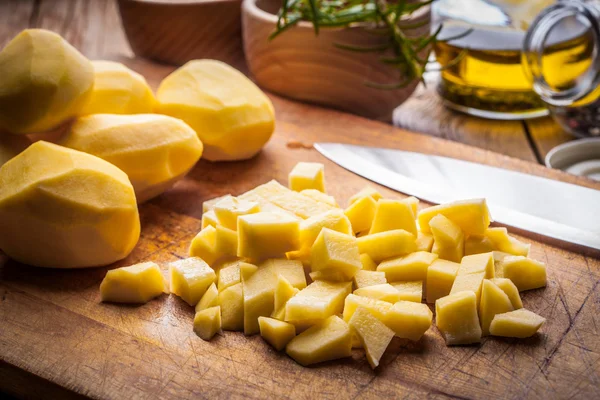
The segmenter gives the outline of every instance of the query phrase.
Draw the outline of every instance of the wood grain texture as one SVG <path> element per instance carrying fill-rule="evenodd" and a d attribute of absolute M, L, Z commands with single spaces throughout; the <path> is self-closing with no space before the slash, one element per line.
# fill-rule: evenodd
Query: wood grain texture
<path fill-rule="evenodd" d="M 277 132 L 258 157 L 242 162 L 221 163 L 199 162 L 187 177 L 163 195 L 141 207 L 142 237 L 131 256 L 108 268 L 66 271 L 33 268 L 10 261 L 0 254 L 0 389 L 25 398 L 68 398 L 73 397 L 145 399 L 184 398 L 333 398 L 338 399 L 371 398 L 509 398 L 587 398 L 600 398 L 600 260 L 533 240 L 531 256 L 548 264 L 548 288 L 523 293 L 524 306 L 549 319 L 539 335 L 525 340 L 485 338 L 481 345 L 447 348 L 435 326 L 418 343 L 394 339 L 377 372 L 372 372 L 361 351 L 353 352 L 353 358 L 305 368 L 265 344 L 260 337 L 228 332 L 207 343 L 192 332 L 193 309 L 175 296 L 163 296 L 143 306 L 121 306 L 100 303 L 98 286 L 108 269 L 150 259 L 161 264 L 186 256 L 190 240 L 200 228 L 202 201 L 227 193 L 238 194 L 273 178 L 285 183 L 287 174 L 298 160 L 324 162 L 328 189 L 343 206 L 349 196 L 363 187 L 367 182 L 323 158 L 309 145 L 316 141 L 336 140 L 351 143 L 372 144 L 461 158 L 579 184 L 600 190 L 599 183 L 550 170 L 533 163 L 438 138 L 421 135 L 351 115 L 302 104 L 271 95 L 277 114 Z M 145 75 L 154 88 L 173 68 L 140 59 L 128 59 L 126 54 L 118 59 Z M 402 197 L 397 193 L 378 187 L 388 197 Z"/>
<path fill-rule="evenodd" d="M 554 120 L 547 116 L 546 118 L 524 121 L 541 160 L 543 161 L 550 150 L 555 147 L 566 142 L 577 139 L 563 130 Z"/>

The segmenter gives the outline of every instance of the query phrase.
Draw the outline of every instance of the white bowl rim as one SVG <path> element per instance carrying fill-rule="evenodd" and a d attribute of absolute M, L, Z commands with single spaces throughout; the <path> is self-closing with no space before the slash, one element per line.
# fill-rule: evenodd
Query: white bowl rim
<path fill-rule="evenodd" d="M 562 169 L 558 166 L 553 165 L 553 158 L 558 154 L 577 148 L 591 144 L 596 144 L 600 145 L 600 138 L 584 138 L 570 141 L 557 146 L 551 149 L 547 154 L 545 158 L 545 165 L 549 168 Z"/>

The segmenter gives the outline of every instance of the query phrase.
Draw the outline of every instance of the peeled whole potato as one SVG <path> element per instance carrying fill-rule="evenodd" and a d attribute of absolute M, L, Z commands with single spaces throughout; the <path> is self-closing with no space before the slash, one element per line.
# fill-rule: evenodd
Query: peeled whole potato
<path fill-rule="evenodd" d="M 157 114 L 118 115 L 114 114 L 94 114 L 76 120 L 67 136 L 60 142 L 63 146 L 95 155 L 115 165 L 127 174 L 135 190 L 137 201 L 141 203 L 160 194 L 170 187 L 193 167 L 202 155 L 203 146 L 193 129 L 179 119 Z"/>
<path fill-rule="evenodd" d="M 94 68 L 94 84 L 92 93 L 89 100 L 79 114 L 84 115 L 103 113 L 120 114 L 129 114 L 152 113 L 155 105 L 155 100 L 154 95 L 143 76 L 128 68 L 121 63 L 109 61 L 91 61 Z"/>
<path fill-rule="evenodd" d="M 22 30 L 0 53 L 0 127 L 14 134 L 23 134 L 46 131 L 55 127 L 77 115 L 88 100 L 94 81 L 92 63 L 80 53 L 58 34 L 40 29 Z"/>
<path fill-rule="evenodd" d="M 205 146 L 204 158 L 211 161 L 250 159 L 261 150 L 273 133 L 275 125 L 273 106 L 267 96 L 252 82 L 240 72 L 226 64 L 215 60 L 195 60 L 187 63 L 165 78 L 161 83 L 157 92 L 157 112 L 182 119 L 194 129 Z"/>
<path fill-rule="evenodd" d="M 140 223 L 134 191 L 125 173 L 113 165 L 97 157 L 39 140 L 0 168 L 0 248 L 10 257 L 20 262 L 41 267 L 73 268 L 92 267 L 110 264 L 127 256 L 137 243 L 140 233 Z"/>

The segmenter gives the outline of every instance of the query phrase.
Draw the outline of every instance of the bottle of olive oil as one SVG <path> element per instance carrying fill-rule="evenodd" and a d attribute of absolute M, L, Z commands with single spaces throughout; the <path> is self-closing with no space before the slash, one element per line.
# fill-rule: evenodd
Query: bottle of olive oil
<path fill-rule="evenodd" d="M 525 34 L 530 24 L 541 10 L 556 1 L 550 0 L 438 0 L 434 10 L 443 25 L 440 40 L 458 36 L 464 33 L 469 33 L 455 40 L 438 43 L 435 49 L 437 61 L 443 66 L 439 91 L 449 107 L 477 116 L 498 119 L 517 119 L 537 117 L 548 114 L 544 104 L 532 90 L 532 81 L 522 66 L 523 60 L 522 48 Z M 577 70 L 585 64 L 580 53 L 587 51 L 587 37 L 572 32 L 563 32 L 555 36 L 555 41 L 544 56 L 544 70 L 549 69 L 546 74 L 562 76 L 568 80 L 563 71 L 552 71 L 552 59 L 568 57 L 580 60 L 572 69 Z"/>

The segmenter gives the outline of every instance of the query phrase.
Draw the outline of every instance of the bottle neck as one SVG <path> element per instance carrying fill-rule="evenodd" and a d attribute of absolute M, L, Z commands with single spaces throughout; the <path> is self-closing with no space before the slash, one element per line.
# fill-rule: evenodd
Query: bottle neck
<path fill-rule="evenodd" d="M 533 82 L 533 90 L 547 103 L 554 106 L 568 106 L 595 90 L 600 84 L 600 2 L 596 1 L 587 3 L 575 0 L 569 0 L 559 2 L 545 9 L 533 22 L 525 37 L 523 47 L 524 65 Z M 573 20 L 590 32 L 593 42 L 594 40 L 590 66 L 583 74 L 579 76 L 569 88 L 561 89 L 554 87 L 547 82 L 543 72 L 543 61 L 545 52 L 550 44 L 549 38 L 552 31 L 567 19 Z"/>

